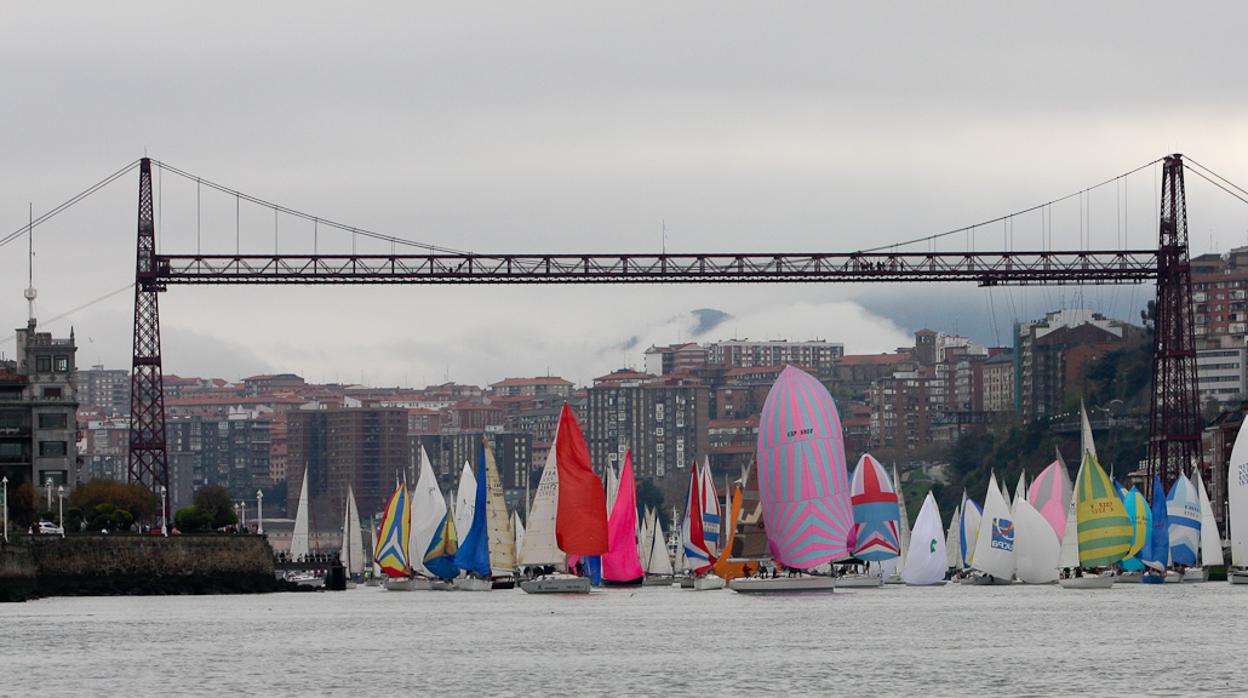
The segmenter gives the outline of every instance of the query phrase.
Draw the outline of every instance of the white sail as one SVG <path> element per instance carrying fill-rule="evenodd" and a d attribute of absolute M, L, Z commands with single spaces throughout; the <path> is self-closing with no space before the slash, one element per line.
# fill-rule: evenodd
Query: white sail
<path fill-rule="evenodd" d="M 993 472 L 986 493 L 982 520 L 973 558 L 973 567 L 984 573 L 1000 579 L 1011 579 L 1015 570 L 1015 529 L 1009 504 L 1002 492 Z"/>
<path fill-rule="evenodd" d="M 905 583 L 913 585 L 930 585 L 943 581 L 946 573 L 946 556 L 944 536 L 940 514 L 934 498 L 929 490 L 915 523 L 901 577 Z"/>
<path fill-rule="evenodd" d="M 1058 562 L 1062 546 L 1051 525 L 1030 503 L 1024 495 L 1016 500 L 1013 511 L 1016 538 L 1015 553 L 1016 573 L 1019 579 L 1028 584 L 1043 584 L 1056 581 L 1058 577 Z"/>
<path fill-rule="evenodd" d="M 702 499 L 703 527 L 703 532 L 706 548 L 713 558 L 719 555 L 722 539 L 720 533 L 722 528 L 720 504 L 709 464 L 709 457 L 704 457 L 701 472 L 700 494 Z M 729 512 L 723 511 L 724 516 Z"/>
<path fill-rule="evenodd" d="M 557 547 L 556 536 L 556 521 L 559 485 L 558 480 L 556 446 L 552 443 L 546 459 L 530 512 L 522 546 L 519 552 L 518 563 L 523 566 L 553 565 L 557 567 L 566 566 L 566 555 Z"/>
<path fill-rule="evenodd" d="M 456 495 L 453 517 L 453 521 L 457 532 L 460 537 L 465 536 L 470 529 L 475 512 L 475 507 L 477 484 L 476 477 L 470 464 L 465 462 L 462 470 Z"/>
<path fill-rule="evenodd" d="M 1014 497 L 1011 503 L 1011 510 L 1016 505 L 1019 499 L 1026 499 L 1027 495 L 1026 484 L 1025 470 L 1020 471 L 1020 476 L 1014 493 Z"/>
<path fill-rule="evenodd" d="M 1068 568 L 1072 569 L 1080 567 L 1077 522 L 1077 497 L 1072 495 L 1068 503 L 1065 530 L 1060 546 L 1058 566 L 1064 569 Z M 1082 463 L 1071 492 L 1076 491 L 1083 474 Z"/>
<path fill-rule="evenodd" d="M 342 561 L 348 573 L 352 575 L 363 575 L 365 568 L 364 548 L 358 510 L 351 486 L 349 484 L 345 510 L 345 518 L 343 528 Z"/>
<path fill-rule="evenodd" d="M 1090 453 L 1094 459 L 1098 460 L 1094 443 L 1092 431 L 1084 404 L 1081 399 L 1080 408 L 1081 432 L 1081 452 L 1080 456 L 1081 462 L 1083 453 Z"/>
<path fill-rule="evenodd" d="M 1197 470 L 1194 474 L 1197 480 L 1199 501 L 1201 509 L 1200 553 L 1202 566 L 1207 567 L 1224 565 L 1224 559 L 1221 540 L 1211 503 L 1201 475 Z"/>
<path fill-rule="evenodd" d="M 897 495 L 900 514 L 898 524 L 900 557 L 896 562 L 897 569 L 904 567 L 905 556 L 909 545 L 910 533 L 910 525 L 904 493 L 895 463 L 892 469 L 892 486 Z"/>
<path fill-rule="evenodd" d="M 952 569 L 961 569 L 960 555 L 961 505 L 959 503 L 955 508 L 948 530 L 946 542 L 947 560 L 947 568 Z"/>
<path fill-rule="evenodd" d="M 653 538 L 652 534 L 654 513 L 649 507 L 645 507 L 640 517 L 640 527 L 637 536 L 637 540 L 639 556 L 643 569 L 648 572 L 647 563 L 650 555 Z"/>
<path fill-rule="evenodd" d="M 303 476 L 294 527 L 292 534 L 289 554 L 294 560 L 309 554 L 309 513 L 308 490 L 308 472 L 306 468 Z"/>
<path fill-rule="evenodd" d="M 486 502 L 487 512 L 486 521 L 489 538 L 489 553 L 492 572 L 497 576 L 514 574 L 516 564 L 514 544 L 515 540 L 505 499 L 505 494 L 492 449 L 483 438 L 486 466 Z"/>
<path fill-rule="evenodd" d="M 515 542 L 514 547 L 517 553 L 523 548 L 523 541 L 525 534 L 525 527 L 519 516 L 518 512 L 513 512 L 512 517 L 512 526 L 515 538 Z"/>
<path fill-rule="evenodd" d="M 1232 565 L 1236 567 L 1248 567 L 1248 438 L 1240 439 L 1237 432 L 1228 466 L 1227 483 L 1229 528 Z M 1243 430 L 1242 422 L 1239 431 Z"/>
<path fill-rule="evenodd" d="M 673 574 L 673 568 L 666 544 L 666 538 L 656 514 L 654 518 L 652 529 L 652 540 L 649 551 L 649 559 L 645 561 L 645 569 L 647 573 L 654 575 L 669 576 Z"/>
<path fill-rule="evenodd" d="M 424 556 L 438 531 L 447 512 L 447 505 L 423 445 L 420 450 L 420 460 L 418 480 L 412 490 L 409 547 L 409 560 L 414 572 L 433 576 L 423 565 Z"/>
<path fill-rule="evenodd" d="M 961 549 L 958 553 L 962 556 L 961 565 L 964 568 L 972 566 L 977 543 L 982 527 L 982 510 L 971 500 L 967 497 L 964 490 L 961 508 Z"/>
<path fill-rule="evenodd" d="M 615 501 L 618 496 L 619 486 L 619 479 L 614 467 L 608 462 L 605 467 L 605 479 L 607 512 L 612 511 Z"/>

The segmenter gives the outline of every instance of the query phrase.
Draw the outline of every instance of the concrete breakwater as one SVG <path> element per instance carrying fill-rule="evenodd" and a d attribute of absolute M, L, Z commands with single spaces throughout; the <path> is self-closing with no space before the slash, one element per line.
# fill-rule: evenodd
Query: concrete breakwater
<path fill-rule="evenodd" d="M 44 596 L 258 593 L 282 590 L 287 586 L 275 578 L 272 549 L 265 537 L 252 535 L 159 536 L 143 535 L 77 535 L 64 538 L 53 536 L 24 537 L 0 548 L 0 601 L 17 601 Z"/>

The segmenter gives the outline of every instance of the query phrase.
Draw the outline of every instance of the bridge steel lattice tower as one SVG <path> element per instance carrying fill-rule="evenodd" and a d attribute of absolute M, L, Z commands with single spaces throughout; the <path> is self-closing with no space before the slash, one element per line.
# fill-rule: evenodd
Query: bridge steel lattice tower
<path fill-rule="evenodd" d="M 1148 461 L 1149 481 L 1146 485 L 1151 494 L 1153 474 L 1159 475 L 1166 490 L 1180 474 L 1200 467 L 1202 426 L 1198 394 L 1189 251 L 1182 154 L 1165 157 L 1163 168 L 1159 226 L 1158 281 L 1156 289 Z"/>
<path fill-rule="evenodd" d="M 165 288 L 157 272 L 156 239 L 150 159 L 142 158 L 140 170 L 131 385 L 131 418 L 129 436 L 128 481 L 141 483 L 157 495 L 164 488 L 164 511 L 171 514 L 168 470 L 158 295 Z"/>

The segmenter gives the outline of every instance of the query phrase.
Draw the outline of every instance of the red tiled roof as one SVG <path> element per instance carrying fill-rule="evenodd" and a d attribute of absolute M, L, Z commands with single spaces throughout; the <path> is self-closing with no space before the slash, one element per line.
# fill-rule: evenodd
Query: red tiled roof
<path fill-rule="evenodd" d="M 550 376 L 545 377 L 523 378 L 509 378 L 490 384 L 490 387 L 518 386 L 523 385 L 572 385 L 571 382 L 560 377 Z"/>

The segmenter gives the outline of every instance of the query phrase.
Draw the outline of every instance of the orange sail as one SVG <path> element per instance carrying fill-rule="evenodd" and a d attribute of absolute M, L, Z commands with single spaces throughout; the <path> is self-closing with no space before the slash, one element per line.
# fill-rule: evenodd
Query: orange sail
<path fill-rule="evenodd" d="M 735 560 L 731 559 L 739 521 L 743 505 L 743 494 L 741 482 L 737 481 L 733 486 L 732 499 L 723 551 L 713 567 L 716 575 L 727 581 L 740 577 L 751 576 L 757 573 L 759 563 L 755 560 Z"/>
<path fill-rule="evenodd" d="M 593 471 L 586 443 L 578 423 L 569 406 L 565 403 L 562 411 L 556 445 L 556 456 L 559 487 L 556 520 L 556 541 L 559 548 L 566 553 L 580 555 L 602 555 L 608 551 L 607 519 L 605 493 L 602 481 Z"/>

